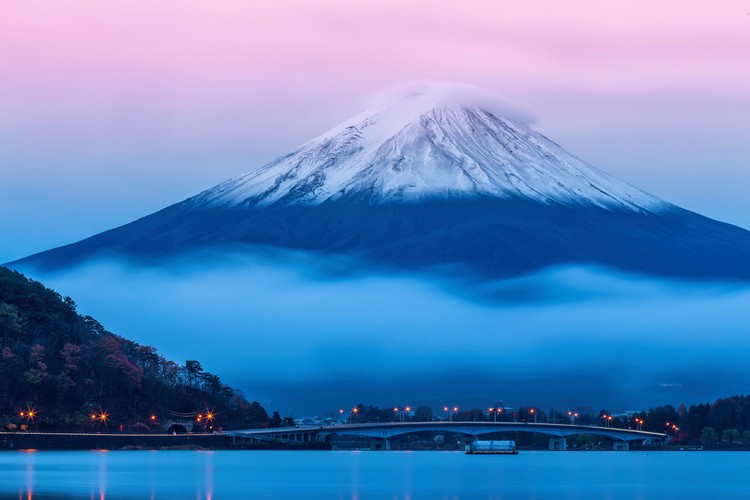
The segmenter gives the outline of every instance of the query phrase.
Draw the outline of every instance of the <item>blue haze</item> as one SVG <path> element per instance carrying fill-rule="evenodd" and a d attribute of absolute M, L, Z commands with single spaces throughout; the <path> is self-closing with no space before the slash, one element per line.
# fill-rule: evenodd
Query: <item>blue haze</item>
<path fill-rule="evenodd" d="M 80 313 L 93 315 L 109 329 L 138 342 L 157 346 L 163 354 L 176 360 L 199 359 L 206 368 L 272 408 L 296 414 L 320 413 L 358 403 L 451 405 L 483 407 L 501 400 L 513 405 L 530 404 L 545 408 L 606 407 L 613 411 L 637 409 L 653 404 L 713 401 L 716 397 L 745 392 L 746 359 L 750 348 L 750 289 L 733 286 L 654 281 L 597 269 L 563 268 L 489 285 L 443 281 L 419 275 L 346 272 L 353 263 L 296 254 L 263 254 L 214 261 L 208 254 L 160 268 L 132 267 L 120 261 L 106 261 L 56 274 L 29 274 L 77 301 Z"/>

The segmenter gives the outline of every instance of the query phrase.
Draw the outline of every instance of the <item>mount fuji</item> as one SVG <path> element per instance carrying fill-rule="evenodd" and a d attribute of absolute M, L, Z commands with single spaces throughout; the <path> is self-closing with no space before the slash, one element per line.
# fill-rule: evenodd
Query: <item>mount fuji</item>
<path fill-rule="evenodd" d="M 483 92 L 469 87 L 435 85 L 407 91 L 354 117 L 274 161 L 143 218 L 75 243 L 46 251 L 12 263 L 48 271 L 62 269 L 104 257 L 115 257 L 156 265 L 174 258 L 268 247 L 347 257 L 377 267 L 441 273 L 446 269 L 480 279 L 495 280 L 532 273 L 546 268 L 568 264 L 602 266 L 631 273 L 691 280 L 745 281 L 750 279 L 750 231 L 703 217 L 646 193 L 587 164 L 501 108 Z"/>

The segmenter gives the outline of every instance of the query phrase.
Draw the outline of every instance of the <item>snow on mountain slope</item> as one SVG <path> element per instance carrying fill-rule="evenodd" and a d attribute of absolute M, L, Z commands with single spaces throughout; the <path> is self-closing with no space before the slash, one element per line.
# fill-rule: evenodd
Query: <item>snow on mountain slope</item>
<path fill-rule="evenodd" d="M 600 266 L 637 274 L 704 280 L 750 281 L 750 232 L 714 221 L 662 201 L 584 163 L 472 89 L 434 86 L 404 93 L 344 123 L 274 162 L 133 222 L 75 243 L 27 257 L 12 264 L 56 271 L 100 258 L 126 258 L 134 262 L 160 265 L 172 259 L 198 259 L 205 266 L 213 265 L 207 254 L 220 261 L 223 255 L 263 248 L 345 257 L 358 271 L 368 266 L 471 277 L 482 280 L 505 279 L 564 265 Z"/>
<path fill-rule="evenodd" d="M 356 116 L 280 158 L 259 169 L 229 180 L 194 197 L 191 202 L 199 206 L 227 207 L 261 207 L 277 203 L 315 205 L 341 198 L 363 198 L 371 203 L 414 202 L 431 198 L 482 197 L 528 199 L 546 204 L 585 205 L 636 211 L 656 211 L 668 209 L 671 205 L 592 167 L 519 121 L 493 113 L 481 91 L 464 86 L 432 85 L 426 88 L 414 89 Z"/>

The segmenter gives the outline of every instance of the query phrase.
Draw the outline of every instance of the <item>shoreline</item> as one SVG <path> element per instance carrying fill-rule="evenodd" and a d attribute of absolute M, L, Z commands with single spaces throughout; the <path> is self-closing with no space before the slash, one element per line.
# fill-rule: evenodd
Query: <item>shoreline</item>
<path fill-rule="evenodd" d="M 0 451 L 36 450 L 43 451 L 58 451 L 73 450 L 77 451 L 94 450 L 236 450 L 331 450 L 329 443 L 292 443 L 274 442 L 249 444 L 245 443 L 236 443 L 231 437 L 224 434 L 134 434 L 125 433 L 43 432 L 0 432 Z"/>
<path fill-rule="evenodd" d="M 256 443 L 237 442 L 225 434 L 151 434 L 60 432 L 0 432 L 0 451 L 95 451 L 99 450 L 124 451 L 173 450 L 196 451 L 244 450 L 269 451 L 369 451 L 365 448 L 342 448 L 328 442 L 324 443 L 313 442 L 297 443 L 273 441 Z M 744 452 L 750 451 L 748 447 L 724 448 L 705 448 L 699 445 L 675 445 L 631 451 L 667 452 L 699 452 L 703 451 Z M 396 449 L 392 451 L 457 451 L 443 448 L 424 448 L 419 447 L 411 449 Z M 570 452 L 593 451 L 612 451 L 610 447 L 569 449 Z M 550 451 L 544 448 L 531 447 L 519 447 L 519 451 Z"/>

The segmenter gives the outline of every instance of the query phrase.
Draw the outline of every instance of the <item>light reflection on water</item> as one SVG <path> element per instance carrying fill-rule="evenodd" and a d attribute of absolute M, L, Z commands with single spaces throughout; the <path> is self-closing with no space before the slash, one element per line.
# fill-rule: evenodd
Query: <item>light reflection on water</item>
<path fill-rule="evenodd" d="M 378 498 L 401 499 L 539 499 L 554 498 L 584 500 L 605 499 L 726 498 L 746 498 L 750 493 L 750 453 L 706 452 L 522 452 L 517 456 L 468 456 L 458 452 L 299 452 L 219 451 L 13 452 L 0 452 L 0 498 L 36 499 L 65 498 L 116 499 L 133 498 L 187 498 L 201 500 L 232 498 L 310 498 L 359 499 Z"/>

